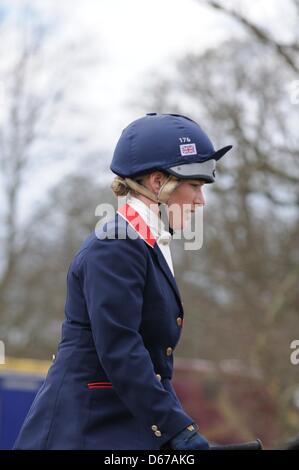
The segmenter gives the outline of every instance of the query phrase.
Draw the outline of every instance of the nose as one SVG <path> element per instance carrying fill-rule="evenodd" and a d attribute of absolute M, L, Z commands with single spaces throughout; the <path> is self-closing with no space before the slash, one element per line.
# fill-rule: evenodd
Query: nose
<path fill-rule="evenodd" d="M 201 186 L 197 188 L 196 197 L 195 195 L 194 204 L 196 205 L 200 205 L 204 206 L 206 204 L 205 195 L 204 197 L 203 187 Z"/>

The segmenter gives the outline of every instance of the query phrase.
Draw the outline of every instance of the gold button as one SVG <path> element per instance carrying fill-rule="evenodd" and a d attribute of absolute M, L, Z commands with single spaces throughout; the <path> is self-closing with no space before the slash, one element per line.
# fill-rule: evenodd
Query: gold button
<path fill-rule="evenodd" d="M 182 318 L 181 317 L 177 317 L 176 322 L 177 320 L 177 325 L 180 327 L 182 324 Z"/>
<path fill-rule="evenodd" d="M 158 429 L 157 425 L 153 425 L 152 424 L 151 429 L 156 432 L 158 431 Z"/>
<path fill-rule="evenodd" d="M 173 350 L 171 347 L 168 347 L 166 350 L 166 355 L 169 356 L 172 354 Z"/>
<path fill-rule="evenodd" d="M 157 431 L 154 432 L 156 433 L 154 433 L 156 437 L 161 437 L 161 433 L 158 429 Z"/>
<path fill-rule="evenodd" d="M 52 362 L 54 362 L 56 358 L 56 355 L 54 354 L 52 354 Z"/>
<path fill-rule="evenodd" d="M 160 381 L 161 381 L 161 375 L 160 374 L 156 374 L 157 379 Z"/>

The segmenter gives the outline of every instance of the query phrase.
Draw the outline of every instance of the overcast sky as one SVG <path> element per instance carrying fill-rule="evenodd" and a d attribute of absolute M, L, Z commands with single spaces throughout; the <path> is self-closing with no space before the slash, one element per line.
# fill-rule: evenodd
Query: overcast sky
<path fill-rule="evenodd" d="M 13 10 L 22 10 L 21 21 L 27 16 L 48 28 L 53 34 L 54 46 L 59 54 L 60 44 L 67 40 L 82 42 L 86 52 L 90 50 L 91 55 L 96 57 L 98 65 L 93 67 L 91 72 L 87 72 L 81 86 L 68 89 L 73 101 L 86 108 L 92 117 L 92 122 L 82 120 L 79 124 L 75 118 L 62 120 L 60 125 L 65 132 L 76 129 L 85 132 L 91 148 L 105 152 L 107 160 L 111 159 L 114 146 L 123 128 L 132 120 L 138 117 L 135 110 L 126 103 L 141 89 L 145 76 L 156 74 L 165 74 L 175 59 L 188 51 L 204 51 L 207 47 L 215 45 L 232 36 L 236 37 L 243 34 L 241 29 L 233 20 L 205 6 L 202 0 L 63 0 L 3 0 L 0 9 L 0 19 Z M 288 31 L 292 34 L 295 23 L 293 18 L 283 16 L 286 0 L 253 0 L 226 0 L 225 4 L 242 9 L 249 16 L 287 41 Z M 36 195 L 40 189 L 40 182 L 51 184 L 55 182 L 57 172 L 55 164 L 47 167 L 46 171 L 36 183 Z M 31 193 L 34 193 L 34 184 L 31 184 Z M 7 57 L 12 53 L 8 50 Z"/>
<path fill-rule="evenodd" d="M 202 51 L 206 48 L 217 44 L 229 37 L 242 34 L 236 22 L 206 6 L 202 0 L 66 0 L 62 2 L 58 0 L 3 0 L 2 4 L 9 9 L 26 9 L 27 15 L 53 29 L 57 47 L 65 40 L 73 40 L 80 44 L 80 39 L 98 60 L 98 65 L 88 77 L 80 90 L 73 90 L 78 100 L 82 100 L 99 118 L 98 128 L 90 129 L 90 138 L 100 139 L 100 133 L 105 135 L 107 147 L 114 143 L 125 124 L 136 117 L 136 110 L 126 108 L 126 103 L 142 85 L 144 78 L 150 74 L 165 73 L 173 61 L 187 51 Z M 225 4 L 233 7 L 242 8 L 245 13 L 267 28 L 275 26 L 276 34 L 292 30 L 292 18 L 283 16 L 283 6 L 288 0 L 273 0 L 266 2 L 262 0 L 226 0 Z M 288 29 L 284 26 L 288 20 Z M 99 142 L 103 146 L 103 141 Z"/>
<path fill-rule="evenodd" d="M 92 98 L 107 114 L 107 119 L 100 124 L 104 127 L 106 137 L 113 141 L 127 122 L 136 117 L 136 111 L 125 108 L 125 103 L 135 90 L 141 87 L 143 79 L 149 73 L 163 73 L 175 59 L 187 51 L 202 51 L 210 46 L 214 46 L 229 37 L 241 34 L 241 28 L 225 15 L 218 13 L 204 5 L 204 1 L 198 0 L 85 0 L 84 2 L 80 1 L 65 1 L 63 8 L 66 16 L 65 33 L 71 35 L 76 34 L 90 37 L 92 45 L 102 59 L 98 73 L 89 79 L 88 89 Z M 287 0 L 227 0 L 223 3 L 242 9 L 247 15 L 265 27 L 275 31 L 280 37 L 283 33 L 286 41 L 288 30 L 293 35 L 294 19 L 283 15 Z"/>
<path fill-rule="evenodd" d="M 206 7 L 201 6 L 198 0 L 88 0 L 83 2 L 74 2 L 75 7 L 72 13 L 66 12 L 67 34 L 71 36 L 77 28 L 81 36 L 90 38 L 92 50 L 97 53 L 100 60 L 98 71 L 88 80 L 88 91 L 89 99 L 103 111 L 105 116 L 105 120 L 101 111 L 101 121 L 99 125 L 106 138 L 114 144 L 124 126 L 131 120 L 136 118 L 136 110 L 128 108 L 126 103 L 134 94 L 134 90 L 140 90 L 144 79 L 150 74 L 164 73 L 175 59 L 187 51 L 202 51 L 207 47 L 217 44 L 227 37 L 231 32 L 227 26 L 234 23 L 221 15 L 218 15 Z M 236 31 L 238 26 L 234 25 Z"/>

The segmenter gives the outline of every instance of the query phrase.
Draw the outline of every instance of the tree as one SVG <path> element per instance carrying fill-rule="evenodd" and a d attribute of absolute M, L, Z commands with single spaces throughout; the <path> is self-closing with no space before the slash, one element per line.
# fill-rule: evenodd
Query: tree
<path fill-rule="evenodd" d="M 84 108 L 71 109 L 71 102 L 68 95 L 68 89 L 73 80 L 79 81 L 81 66 L 85 65 L 84 71 L 90 69 L 90 59 L 94 52 L 89 49 L 84 49 L 84 37 L 79 48 L 72 40 L 61 38 L 50 17 L 42 17 L 40 9 L 17 7 L 14 15 L 10 5 L 6 5 L 3 11 L 11 14 L 4 15 L 0 27 L 0 46 L 1 50 L 0 75 L 0 84 L 2 100 L 0 115 L 1 122 L 0 131 L 0 170 L 1 190 L 0 197 L 2 201 L 0 215 L 1 226 L 0 279 L 0 309 L 2 320 L 6 315 L 13 321 L 14 315 L 12 310 L 8 316 L 8 305 L 15 294 L 11 287 L 19 268 L 19 261 L 28 248 L 30 241 L 28 228 L 39 222 L 35 220 L 27 207 L 25 217 L 20 214 L 20 205 L 28 187 L 35 183 L 39 173 L 52 163 L 66 161 L 67 156 L 77 160 L 83 155 L 79 152 L 91 152 L 86 145 L 83 150 L 84 135 L 77 129 L 70 133 L 65 123 L 71 113 L 74 128 L 79 119 L 88 119 Z"/>
<path fill-rule="evenodd" d="M 298 30 L 294 29 L 293 39 L 287 43 L 275 38 L 273 33 L 260 26 L 248 18 L 248 16 L 241 11 L 239 3 L 237 9 L 232 8 L 220 2 L 212 0 L 201 0 L 201 2 L 208 5 L 217 11 L 222 12 L 234 19 L 240 24 L 241 24 L 248 33 L 252 37 L 260 43 L 269 46 L 284 63 L 294 72 L 299 73 L 299 67 L 298 56 L 299 50 Z M 288 5 L 289 16 L 294 15 L 298 21 L 299 9 L 299 4 L 298 0 L 293 0 L 289 6 Z"/>

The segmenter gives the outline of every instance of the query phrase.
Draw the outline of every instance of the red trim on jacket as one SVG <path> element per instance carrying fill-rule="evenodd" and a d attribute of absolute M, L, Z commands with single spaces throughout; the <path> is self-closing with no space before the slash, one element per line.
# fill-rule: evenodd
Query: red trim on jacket
<path fill-rule="evenodd" d="M 87 384 L 88 389 L 103 388 L 112 388 L 112 383 L 110 382 L 92 382 Z"/>
<path fill-rule="evenodd" d="M 123 217 L 133 228 L 141 237 L 142 239 L 152 247 L 156 244 L 156 240 L 149 227 L 145 221 L 135 209 L 127 203 L 118 209 L 117 213 Z"/>

